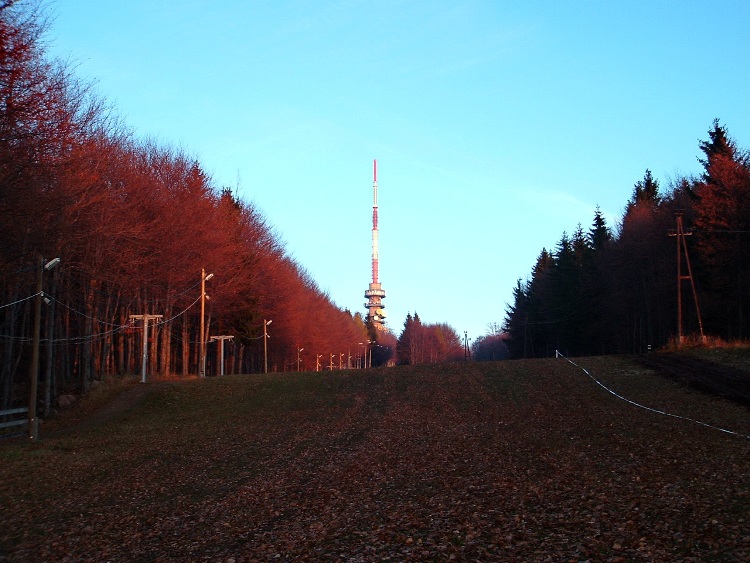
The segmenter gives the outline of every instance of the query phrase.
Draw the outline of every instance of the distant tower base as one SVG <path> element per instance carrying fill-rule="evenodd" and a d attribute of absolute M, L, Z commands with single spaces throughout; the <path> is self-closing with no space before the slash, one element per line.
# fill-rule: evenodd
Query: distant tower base
<path fill-rule="evenodd" d="M 385 297 L 385 292 L 382 288 L 381 284 L 373 282 L 369 284 L 369 289 L 365 291 L 364 297 L 369 300 L 364 305 L 368 311 L 367 320 L 372 323 L 375 328 L 383 331 L 387 330 L 385 326 L 385 319 L 386 315 L 383 306 L 382 301 Z"/>

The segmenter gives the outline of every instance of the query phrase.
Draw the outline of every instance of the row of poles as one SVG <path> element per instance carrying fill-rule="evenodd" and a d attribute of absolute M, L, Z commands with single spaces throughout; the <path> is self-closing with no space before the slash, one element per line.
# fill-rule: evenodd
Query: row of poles
<path fill-rule="evenodd" d="M 214 277 L 213 273 L 206 274 L 205 269 L 201 269 L 200 321 L 199 338 L 199 377 L 206 377 L 206 346 L 207 340 L 205 326 L 205 302 L 210 299 L 206 292 L 206 282 Z M 162 319 L 164 315 L 143 315 L 130 315 L 131 322 L 141 320 L 144 327 L 142 360 L 141 379 L 142 384 L 146 382 L 148 351 L 148 333 L 149 321 L 157 321 Z M 224 343 L 235 338 L 231 335 L 210 336 L 210 341 L 219 343 L 220 357 L 220 375 L 224 376 Z M 264 334 L 264 373 L 268 372 L 267 349 L 267 327 L 273 320 L 264 320 L 263 326 Z"/>
<path fill-rule="evenodd" d="M 30 370 L 30 386 L 28 416 L 29 438 L 34 441 L 38 439 L 37 401 L 42 300 L 45 296 L 43 292 L 43 272 L 52 270 L 60 264 L 60 257 L 47 261 L 40 254 L 36 276 L 36 291 L 35 296 L 32 356 Z M 677 212 L 677 229 L 669 234 L 677 237 L 677 264 L 678 338 L 681 344 L 683 339 L 682 300 L 681 283 L 686 280 L 690 282 L 700 329 L 701 338 L 705 339 L 685 238 L 693 233 L 684 231 L 682 223 L 682 212 Z M 213 278 L 213 273 L 206 274 L 205 269 L 201 269 L 201 295 L 199 373 L 200 377 L 205 377 L 206 360 L 205 303 L 209 298 L 205 290 L 206 282 Z M 144 326 L 141 381 L 146 382 L 148 351 L 148 332 L 149 322 L 162 320 L 163 315 L 150 314 L 130 315 L 131 321 L 142 321 Z M 234 340 L 232 335 L 210 336 L 211 341 L 218 341 L 220 349 L 220 375 L 224 375 L 224 342 Z M 267 351 L 268 327 L 273 321 L 264 319 L 263 324 L 264 354 L 264 373 L 268 373 L 268 356 Z M 369 366 L 372 366 L 372 340 L 359 345 L 366 345 L 365 354 L 366 367 L 368 350 L 370 355 Z M 470 359 L 469 339 L 465 331 L 464 338 L 465 361 Z M 684 253 L 688 274 L 683 276 L 681 269 L 681 256 Z M 320 371 L 322 354 L 316 355 L 316 371 Z M 300 347 L 297 351 L 297 370 L 300 371 L 300 353 L 305 349 Z M 330 369 L 333 369 L 333 360 L 334 354 L 330 354 Z M 339 358 L 339 367 L 342 368 L 343 352 Z"/>

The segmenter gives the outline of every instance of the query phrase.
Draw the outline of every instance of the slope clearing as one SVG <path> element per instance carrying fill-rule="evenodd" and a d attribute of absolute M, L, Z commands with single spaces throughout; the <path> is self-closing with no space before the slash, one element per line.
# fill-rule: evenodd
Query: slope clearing
<path fill-rule="evenodd" d="M 750 556 L 750 440 L 635 407 L 607 393 L 582 371 L 561 359 L 407 367 L 384 370 L 229 377 L 152 385 L 136 407 L 104 422 L 48 437 L 35 444 L 0 445 L 0 561 L 62 560 L 95 561 L 169 560 L 246 561 L 290 559 L 366 561 L 402 560 L 602 561 L 747 560 Z M 623 359 L 599 358 L 576 361 L 613 390 L 641 404 L 750 435 L 750 411 L 744 407 L 694 392 Z"/>

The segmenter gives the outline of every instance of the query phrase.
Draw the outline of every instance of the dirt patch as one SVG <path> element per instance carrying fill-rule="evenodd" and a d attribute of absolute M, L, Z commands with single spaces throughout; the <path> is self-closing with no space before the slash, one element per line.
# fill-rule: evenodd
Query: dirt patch
<path fill-rule="evenodd" d="M 135 408 L 144 398 L 155 385 L 163 385 L 163 383 L 149 383 L 147 384 L 136 384 L 124 390 L 113 399 L 91 413 L 68 421 L 55 424 L 53 428 L 46 432 L 42 432 L 41 438 L 59 436 L 83 431 L 105 423 Z"/>
<path fill-rule="evenodd" d="M 690 355 L 674 353 L 659 353 L 639 356 L 637 361 L 662 375 L 710 395 L 721 397 L 750 407 L 750 373 L 743 369 L 706 360 Z"/>

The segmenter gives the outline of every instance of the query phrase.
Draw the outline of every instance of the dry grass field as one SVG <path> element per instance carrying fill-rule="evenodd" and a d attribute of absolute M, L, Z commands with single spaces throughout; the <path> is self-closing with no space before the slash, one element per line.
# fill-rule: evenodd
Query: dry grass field
<path fill-rule="evenodd" d="M 738 432 L 731 434 L 685 420 L 641 409 L 608 393 L 581 370 L 562 359 L 421 366 L 365 371 L 234 376 L 213 379 L 140 384 L 125 391 L 132 399 L 102 413 L 46 424 L 39 443 L 0 442 L 0 561 L 450 561 L 748 561 L 750 555 L 750 409 L 685 388 L 624 358 L 586 358 L 574 360 L 607 386 L 636 403 Z"/>

